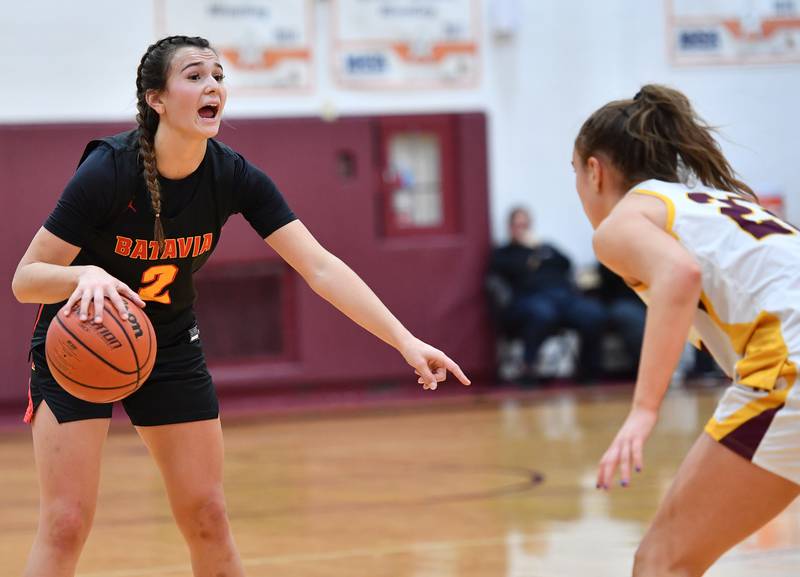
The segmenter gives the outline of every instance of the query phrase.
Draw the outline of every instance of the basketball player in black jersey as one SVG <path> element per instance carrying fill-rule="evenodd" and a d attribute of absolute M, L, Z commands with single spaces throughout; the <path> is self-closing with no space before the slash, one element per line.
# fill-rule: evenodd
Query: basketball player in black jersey
<path fill-rule="evenodd" d="M 101 450 L 110 424 L 111 404 L 91 404 L 68 395 L 50 376 L 42 350 L 49 321 L 62 306 L 89 322 L 101 322 L 104 297 L 123 312 L 122 294 L 145 308 L 157 332 L 159 350 L 152 377 L 122 404 L 162 472 L 174 517 L 190 548 L 194 575 L 237 577 L 245 574 L 229 528 L 222 486 L 223 447 L 217 400 L 204 360 L 192 309 L 194 294 L 192 275 L 213 253 L 223 224 L 231 214 L 242 213 L 259 235 L 307 281 L 312 289 L 357 323 L 398 350 L 417 373 L 425 389 L 435 389 L 450 370 L 464 385 L 470 382 L 457 365 L 443 353 L 412 336 L 352 270 L 320 245 L 292 212 L 271 180 L 237 153 L 212 138 L 217 134 L 226 99 L 222 67 L 215 52 L 203 38 L 172 36 L 151 45 L 142 58 L 137 72 L 137 130 L 90 143 L 57 205 L 24 254 L 13 279 L 13 292 L 20 302 L 43 303 L 32 342 L 33 365 L 27 421 L 31 422 L 41 492 L 40 522 L 26 570 L 25 577 L 71 577 L 93 520 L 98 488 Z M 93 302 L 97 317 L 88 320 L 89 304 Z"/>

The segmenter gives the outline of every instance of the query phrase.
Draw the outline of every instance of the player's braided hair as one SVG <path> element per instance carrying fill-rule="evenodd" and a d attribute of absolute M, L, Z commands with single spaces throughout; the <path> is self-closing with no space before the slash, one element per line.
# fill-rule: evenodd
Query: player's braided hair
<path fill-rule="evenodd" d="M 665 86 L 651 84 L 643 86 L 633 99 L 613 101 L 600 108 L 587 119 L 580 130 L 575 142 L 577 153 L 584 161 L 594 154 L 603 153 L 622 172 L 627 189 L 638 182 L 652 178 L 677 183 L 684 179 L 688 170 L 705 185 L 717 189 L 739 193 L 757 199 L 750 187 L 739 179 L 728 162 L 713 135 L 714 130 L 698 116 L 683 93 Z"/>
<path fill-rule="evenodd" d="M 137 72 L 136 85 L 137 107 L 138 112 L 136 119 L 139 129 L 139 153 L 143 163 L 145 182 L 150 195 L 152 209 L 155 217 L 154 236 L 160 247 L 163 247 L 165 237 L 161 216 L 161 194 L 155 157 L 154 138 L 159 122 L 159 116 L 148 104 L 145 97 L 149 90 L 161 90 L 165 88 L 172 57 L 179 48 L 188 46 L 202 48 L 210 48 L 209 42 L 202 37 L 170 36 L 161 39 L 150 46 L 142 57 Z"/>

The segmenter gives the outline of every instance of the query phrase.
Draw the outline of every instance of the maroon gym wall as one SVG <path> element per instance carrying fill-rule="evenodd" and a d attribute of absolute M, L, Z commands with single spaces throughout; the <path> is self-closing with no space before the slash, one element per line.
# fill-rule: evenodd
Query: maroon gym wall
<path fill-rule="evenodd" d="M 388 122 L 395 128 L 405 117 L 350 117 L 327 123 L 318 119 L 228 119 L 219 138 L 272 176 L 299 217 L 323 245 L 350 265 L 413 333 L 447 352 L 473 375 L 489 374 L 493 361 L 492 343 L 482 290 L 482 278 L 489 247 L 486 127 L 484 114 L 435 115 L 452 126 L 453 174 L 456 193 L 456 231 L 430 235 L 385 237 L 381 155 L 381 127 Z M 397 353 L 352 323 L 316 295 L 258 237 L 240 215 L 228 221 L 215 254 L 198 275 L 198 317 L 211 368 L 220 391 L 263 389 L 276 385 L 334 384 L 404 380 L 415 387 L 415 377 Z M 14 269 L 28 243 L 46 217 L 73 171 L 87 140 L 131 128 L 129 123 L 0 126 L 0 168 L 5 225 L 0 232 L 4 248 L 0 256 L 2 272 L 0 343 L 0 406 L 24 406 L 28 373 L 26 356 L 36 305 L 19 305 L 9 290 Z M 251 334 L 250 342 L 273 352 L 237 356 L 230 351 Z M 354 160 L 355 172 L 349 177 L 341 173 L 341 157 Z"/>

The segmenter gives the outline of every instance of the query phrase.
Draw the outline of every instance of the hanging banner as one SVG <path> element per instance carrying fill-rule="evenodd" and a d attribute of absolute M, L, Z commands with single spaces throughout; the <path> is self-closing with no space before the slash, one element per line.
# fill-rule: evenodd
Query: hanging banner
<path fill-rule="evenodd" d="M 313 61 L 312 39 L 313 33 L 311 28 L 313 0 L 156 0 L 156 28 L 159 36 L 174 34 L 198 35 L 207 38 L 220 54 L 229 86 L 242 92 L 270 90 L 310 90 L 312 83 Z"/>
<path fill-rule="evenodd" d="M 332 56 L 336 81 L 344 87 L 356 89 L 455 88 L 459 89 L 475 87 L 479 79 L 479 6 L 477 0 L 333 0 Z"/>
<path fill-rule="evenodd" d="M 796 0 L 667 0 L 668 37 L 672 62 L 677 65 L 766 64 L 800 62 L 800 2 Z"/>

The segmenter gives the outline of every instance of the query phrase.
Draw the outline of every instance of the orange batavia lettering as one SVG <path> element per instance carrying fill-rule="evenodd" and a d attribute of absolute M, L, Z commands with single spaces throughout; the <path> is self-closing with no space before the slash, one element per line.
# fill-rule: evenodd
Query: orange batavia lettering
<path fill-rule="evenodd" d="M 187 238 L 179 238 L 178 241 L 179 250 L 180 258 L 185 258 L 189 255 L 192 245 L 192 236 Z"/>
<path fill-rule="evenodd" d="M 203 242 L 199 254 L 202 254 L 210 250 L 212 245 L 213 233 L 207 233 L 203 235 Z"/>
<path fill-rule="evenodd" d="M 142 239 L 134 239 L 123 236 L 116 236 L 115 253 L 132 259 L 149 260 L 161 260 L 196 257 L 212 250 L 214 239 L 213 233 L 204 233 L 203 235 L 164 239 L 163 249 L 159 252 L 159 244 L 156 240 Z"/>
<path fill-rule="evenodd" d="M 129 256 L 134 241 L 130 238 L 122 236 L 117 236 L 117 241 L 115 249 L 115 253 L 116 253 L 122 256 Z"/>
<path fill-rule="evenodd" d="M 192 253 L 192 257 L 194 257 L 198 256 L 200 249 L 201 236 L 195 236 L 194 239 L 194 249 Z"/>
<path fill-rule="evenodd" d="M 177 247 L 175 239 L 166 239 L 165 244 L 164 250 L 161 256 L 162 260 L 163 259 L 177 258 Z"/>
<path fill-rule="evenodd" d="M 148 241 L 137 238 L 135 246 L 131 253 L 130 258 L 135 259 L 141 259 L 146 260 L 147 258 Z"/>

